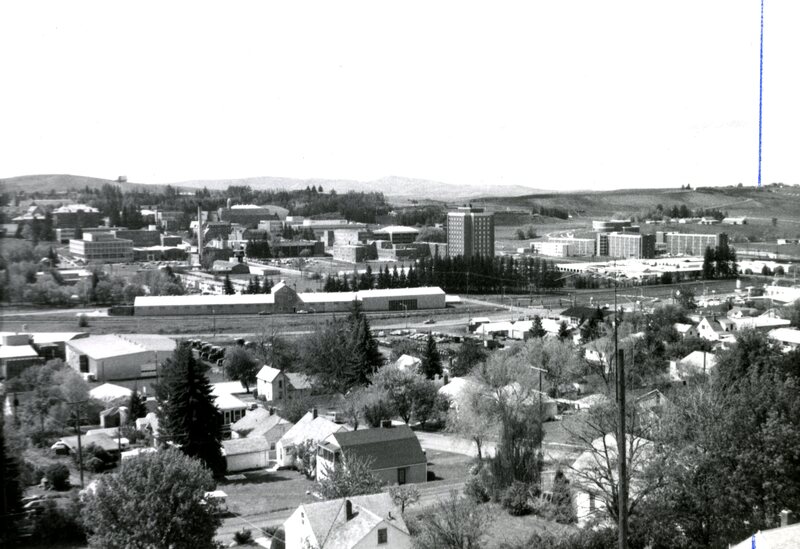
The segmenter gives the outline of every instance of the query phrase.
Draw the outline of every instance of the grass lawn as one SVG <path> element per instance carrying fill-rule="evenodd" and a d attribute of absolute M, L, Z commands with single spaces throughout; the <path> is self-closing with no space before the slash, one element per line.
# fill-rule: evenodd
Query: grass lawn
<path fill-rule="evenodd" d="M 314 488 L 314 482 L 293 470 L 282 470 L 274 472 L 259 471 L 244 473 L 246 480 L 220 483 L 218 489 L 223 490 L 228 495 L 227 504 L 230 511 L 244 517 L 286 510 L 295 510 L 300 504 L 319 501 L 305 492 Z"/>
<path fill-rule="evenodd" d="M 465 481 L 469 474 L 469 469 L 475 461 L 475 459 L 461 454 L 432 450 L 427 450 L 426 454 L 428 461 L 428 470 L 434 473 L 435 477 L 435 483 L 444 485 L 457 484 Z M 423 486 L 431 486 L 430 482 Z"/>
<path fill-rule="evenodd" d="M 541 533 L 545 532 L 560 533 L 567 533 L 577 530 L 573 527 L 559 524 L 534 515 L 516 517 L 509 514 L 497 503 L 488 503 L 481 506 L 490 516 L 487 529 L 488 533 L 488 543 L 484 546 L 488 549 L 495 548 L 506 542 L 524 541 L 534 532 Z"/>

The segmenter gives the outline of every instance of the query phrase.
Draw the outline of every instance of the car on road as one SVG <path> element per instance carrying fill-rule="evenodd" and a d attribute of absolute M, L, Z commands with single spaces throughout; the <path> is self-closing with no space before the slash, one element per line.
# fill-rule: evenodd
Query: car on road
<path fill-rule="evenodd" d="M 431 324 L 435 324 L 436 322 L 434 319 L 430 318 L 423 322 L 423 324 L 429 325 Z"/>

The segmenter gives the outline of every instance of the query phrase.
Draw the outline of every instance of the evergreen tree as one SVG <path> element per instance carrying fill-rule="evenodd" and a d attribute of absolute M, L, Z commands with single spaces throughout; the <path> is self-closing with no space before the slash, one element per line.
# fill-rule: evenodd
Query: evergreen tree
<path fill-rule="evenodd" d="M 229 276 L 227 273 L 225 276 L 224 282 L 223 289 L 225 295 L 233 295 L 235 292 Z"/>
<path fill-rule="evenodd" d="M 250 277 L 246 291 L 247 294 L 253 294 L 257 293 L 257 292 L 254 286 L 254 281 L 252 277 Z"/>
<path fill-rule="evenodd" d="M 559 326 L 558 337 L 562 341 L 567 339 L 568 337 L 569 339 L 569 329 L 567 325 L 566 321 L 562 321 Z"/>
<path fill-rule="evenodd" d="M 264 294 L 270 294 L 273 286 L 272 280 L 266 277 L 265 276 L 263 283 L 262 289 Z"/>
<path fill-rule="evenodd" d="M 546 331 L 543 329 L 541 317 L 536 315 L 533 320 L 532 326 L 530 330 L 532 337 L 539 338 L 546 336 Z"/>
<path fill-rule="evenodd" d="M 22 505 L 21 500 L 23 493 L 23 487 L 21 482 L 19 466 L 16 458 L 8 447 L 5 439 L 4 418 L 0 416 L 0 489 L 3 493 L 0 493 L 0 547 L 12 547 L 16 546 L 18 528 L 17 523 L 22 518 L 17 515 L 21 510 Z"/>
<path fill-rule="evenodd" d="M 222 429 L 222 415 L 214 403 L 214 398 L 211 394 L 211 385 L 200 364 L 195 361 L 190 346 L 185 342 L 181 342 L 172 355 L 163 365 L 163 375 L 156 389 L 159 408 L 160 435 L 163 443 L 171 441 L 187 455 L 199 459 L 217 476 L 224 474 L 226 466 L 221 451 Z"/>
<path fill-rule="evenodd" d="M 400 287 L 399 284 L 400 276 L 396 264 L 393 269 L 391 277 L 390 288 L 396 288 Z"/>
<path fill-rule="evenodd" d="M 348 321 L 350 336 L 348 367 L 349 386 L 367 385 L 371 376 L 384 364 L 384 358 L 378 349 L 378 345 L 373 337 L 367 317 L 364 315 L 359 301 L 354 300 L 353 305 Z"/>
<path fill-rule="evenodd" d="M 442 366 L 442 361 L 435 340 L 429 331 L 426 343 L 426 347 L 422 359 L 422 373 L 429 379 L 434 379 L 436 375 L 441 376 L 443 371 Z"/>
<path fill-rule="evenodd" d="M 714 250 L 710 246 L 705 249 L 703 264 L 702 267 L 702 275 L 704 279 L 709 280 L 714 278 L 715 269 L 715 265 L 716 255 Z"/>
<path fill-rule="evenodd" d="M 138 387 L 134 387 L 133 391 L 130 397 L 128 405 L 129 411 L 129 422 L 133 423 L 137 419 L 145 417 L 147 413 L 146 400 L 144 396 L 138 392 Z"/>
<path fill-rule="evenodd" d="M 250 293 L 257 294 L 262 293 L 262 286 L 260 277 L 257 274 L 253 279 L 253 291 Z"/>

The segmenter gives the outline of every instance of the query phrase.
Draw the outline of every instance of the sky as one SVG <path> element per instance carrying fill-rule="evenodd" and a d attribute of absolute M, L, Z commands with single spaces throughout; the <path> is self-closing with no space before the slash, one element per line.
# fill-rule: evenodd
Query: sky
<path fill-rule="evenodd" d="M 750 184 L 757 182 L 760 0 L 638 0 L 325 2 L 49 2 L 5 0 L 0 7 L 0 177 L 47 173 L 66 173 L 150 183 L 263 176 L 370 180 L 393 175 L 475 186 L 516 185 L 562 190 Z M 800 70 L 800 1 L 766 0 L 764 53 L 763 182 L 800 183 Z"/>

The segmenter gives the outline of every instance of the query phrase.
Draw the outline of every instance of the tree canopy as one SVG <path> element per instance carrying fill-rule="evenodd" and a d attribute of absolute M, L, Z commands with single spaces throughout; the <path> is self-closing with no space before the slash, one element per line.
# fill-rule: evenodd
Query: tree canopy
<path fill-rule="evenodd" d="M 175 449 L 165 449 L 154 453 L 142 454 L 126 462 L 118 473 L 98 477 L 96 490 L 88 496 L 84 512 L 89 533 L 90 547 L 108 549 L 145 548 L 176 549 L 213 548 L 215 532 L 221 521 L 217 514 L 215 505 L 204 497 L 206 492 L 214 489 L 215 485 L 210 473 L 201 462 L 186 455 Z"/>

